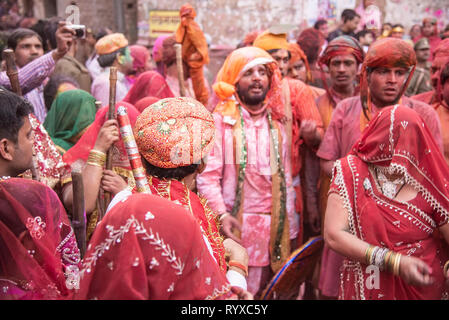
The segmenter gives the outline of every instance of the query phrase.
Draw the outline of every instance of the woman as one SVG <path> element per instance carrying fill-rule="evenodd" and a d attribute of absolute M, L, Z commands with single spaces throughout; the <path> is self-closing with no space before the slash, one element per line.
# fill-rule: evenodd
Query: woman
<path fill-rule="evenodd" d="M 80 138 L 87 129 L 94 121 L 96 112 L 95 98 L 85 91 L 76 89 L 64 92 L 58 95 L 45 119 L 44 126 L 53 141 L 56 145 L 60 153 L 63 154 L 72 147 Z"/>
<path fill-rule="evenodd" d="M 291 78 L 297 79 L 309 84 L 313 82 L 310 67 L 308 63 L 307 57 L 297 43 L 289 43 L 289 50 L 291 57 L 289 61 L 288 76 Z M 315 99 L 324 94 L 325 90 L 320 88 L 309 85 Z"/>
<path fill-rule="evenodd" d="M 70 299 L 72 294 L 71 290 L 79 288 L 79 271 L 80 255 L 74 234 L 64 208 L 55 192 L 47 186 L 32 180 L 17 178 L 9 178 L 2 177 L 0 184 L 0 300 L 35 300 Z"/>
<path fill-rule="evenodd" d="M 155 69 L 154 63 L 151 59 L 150 52 L 146 47 L 139 45 L 132 45 L 129 47 L 131 55 L 133 59 L 133 73 L 127 77 L 128 81 L 132 84 L 134 84 L 137 78 L 143 73 L 147 71 Z"/>
<path fill-rule="evenodd" d="M 174 95 L 170 89 L 163 76 L 161 76 L 158 72 L 154 71 L 148 71 L 143 73 L 139 76 L 130 90 L 126 96 L 123 101 L 134 105 L 143 98 L 151 96 L 156 97 L 160 99 L 174 97 Z"/>
<path fill-rule="evenodd" d="M 91 189 L 97 191 L 85 195 L 86 203 L 90 198 L 97 199 L 101 186 L 114 195 L 117 188 L 121 191 L 125 186 L 135 187 L 135 182 L 133 176 L 132 171 L 125 148 L 118 131 L 118 124 L 116 120 L 106 120 L 106 116 L 108 111 L 108 107 L 104 107 L 99 109 L 96 115 L 95 120 L 76 145 L 63 155 L 63 161 L 69 165 L 84 167 L 83 172 L 84 185 L 89 185 Z M 98 221 L 98 209 L 104 212 L 104 208 L 98 206 L 97 202 L 97 206 L 92 208 L 86 208 L 87 216 L 87 234 L 89 238 L 96 226 Z M 138 115 L 141 114 L 131 105 L 124 102 L 120 102 L 116 104 L 116 109 L 123 105 L 127 110 L 131 125 L 134 125 Z M 100 160 L 101 155 L 105 156 L 112 145 L 112 171 L 108 170 L 104 170 L 104 161 Z"/>
<path fill-rule="evenodd" d="M 443 266 L 446 261 L 448 252 L 442 248 L 443 244 L 438 232 L 449 242 L 449 190 L 448 186 L 449 170 L 439 149 L 430 132 L 425 126 L 421 117 L 414 111 L 406 107 L 396 105 L 382 110 L 372 121 L 347 157 L 337 160 L 334 166 L 333 181 L 330 189 L 326 213 L 324 234 L 326 243 L 333 249 L 346 257 L 342 270 L 339 299 L 441 299 L 447 294 L 444 282 L 448 275 L 446 270 L 443 274 Z"/>
<path fill-rule="evenodd" d="M 200 227 L 192 216 L 186 212 L 184 208 L 165 199 L 147 194 L 135 194 L 116 205 L 110 210 L 92 237 L 90 250 L 88 250 L 82 264 L 80 289 L 75 299 L 152 300 L 184 300 L 232 298 L 231 286 L 209 253 L 203 239 Z M 178 236 L 182 229 L 182 237 Z M 251 299 L 251 294 L 246 297 Z"/>

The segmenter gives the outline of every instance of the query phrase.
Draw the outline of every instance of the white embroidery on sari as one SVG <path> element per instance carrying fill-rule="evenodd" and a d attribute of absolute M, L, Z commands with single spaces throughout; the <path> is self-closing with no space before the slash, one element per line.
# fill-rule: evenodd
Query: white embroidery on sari
<path fill-rule="evenodd" d="M 115 230 L 113 226 L 107 225 L 106 228 L 109 232 L 109 237 L 103 242 L 95 247 L 94 251 L 90 256 L 85 258 L 83 261 L 81 273 L 81 279 L 84 275 L 84 272 L 90 273 L 93 266 L 95 266 L 98 259 L 109 249 L 116 244 L 121 242 L 128 231 L 133 227 L 135 235 L 140 235 L 144 241 L 148 241 L 150 245 L 156 246 L 156 250 L 161 250 L 161 254 L 163 257 L 167 257 L 167 260 L 176 271 L 176 275 L 181 275 L 185 265 L 178 256 L 176 257 L 175 251 L 171 249 L 169 245 L 165 243 L 163 239 L 161 239 L 158 233 L 154 233 L 150 227 L 147 231 L 143 224 L 132 215 L 131 215 L 126 224 L 117 230 Z"/>
<path fill-rule="evenodd" d="M 223 285 L 221 289 L 219 289 L 215 288 L 212 293 L 212 294 L 206 297 L 205 300 L 213 300 L 229 291 L 230 289 L 230 284 L 225 284 L 227 285 Z"/>

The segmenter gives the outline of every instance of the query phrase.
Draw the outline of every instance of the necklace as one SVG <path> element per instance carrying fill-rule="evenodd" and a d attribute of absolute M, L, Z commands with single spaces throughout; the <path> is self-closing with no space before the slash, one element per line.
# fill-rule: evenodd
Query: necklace
<path fill-rule="evenodd" d="M 391 199 L 394 199 L 402 189 L 404 187 L 405 183 L 405 178 L 403 177 L 398 178 L 393 181 L 390 181 L 385 175 L 385 174 L 376 167 L 375 169 L 376 177 L 377 180 L 380 186 L 381 186 L 382 192 L 385 196 Z M 398 191 L 398 188 L 399 185 L 401 185 L 399 189 Z"/>
<path fill-rule="evenodd" d="M 0 181 L 7 180 L 11 178 L 10 176 L 1 176 L 0 179 Z"/>

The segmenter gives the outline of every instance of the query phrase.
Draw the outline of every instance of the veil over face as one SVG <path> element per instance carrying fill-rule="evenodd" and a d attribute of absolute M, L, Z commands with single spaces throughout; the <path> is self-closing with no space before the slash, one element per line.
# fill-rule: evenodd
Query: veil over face
<path fill-rule="evenodd" d="M 406 181 L 414 186 L 429 202 L 431 206 L 441 214 L 449 217 L 449 169 L 438 146 L 421 117 L 413 110 L 404 106 L 396 105 L 381 110 L 364 131 L 361 138 L 354 146 L 350 154 L 355 155 L 365 162 L 381 167 L 392 173 L 400 173 L 406 177 Z"/>
<path fill-rule="evenodd" d="M 95 120 L 79 140 L 69 151 L 64 154 L 63 159 L 68 165 L 72 165 L 75 161 L 81 161 L 85 163 L 91 150 L 93 149 L 99 132 L 101 128 L 106 121 L 106 117 L 108 110 L 108 105 L 99 109 L 96 114 Z M 114 144 L 113 167 L 120 167 L 130 171 L 131 168 L 122 139 L 120 137 L 120 140 Z M 130 121 L 133 127 L 140 113 L 132 104 L 121 101 L 121 102 L 116 103 L 116 111 L 121 106 L 126 107 Z"/>
<path fill-rule="evenodd" d="M 55 192 L 50 188 L 36 181 L 18 178 L 12 178 L 0 182 L 0 299 L 14 300 L 19 299 L 33 300 L 38 299 L 67 299 L 71 297 L 71 290 L 79 285 L 78 265 L 80 261 L 80 255 L 73 232 L 63 206 Z"/>

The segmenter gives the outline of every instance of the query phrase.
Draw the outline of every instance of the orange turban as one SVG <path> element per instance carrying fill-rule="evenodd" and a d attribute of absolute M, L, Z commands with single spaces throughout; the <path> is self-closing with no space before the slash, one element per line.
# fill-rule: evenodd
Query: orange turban
<path fill-rule="evenodd" d="M 403 40 L 395 38 L 384 38 L 374 42 L 370 47 L 365 57 L 361 70 L 360 95 L 364 112 L 368 111 L 367 115 L 369 118 L 371 111 L 371 101 L 370 92 L 368 86 L 367 76 L 369 71 L 378 67 L 393 68 L 397 67 L 409 69 L 412 68 L 408 78 L 398 96 L 398 100 L 401 98 L 409 83 L 413 75 L 417 62 L 415 52 L 411 44 Z M 361 119 L 361 131 L 369 121 L 362 112 Z"/>
<path fill-rule="evenodd" d="M 257 65 L 263 64 L 267 66 L 270 72 L 271 77 L 270 82 L 270 89 L 267 94 L 265 101 L 267 108 L 271 109 L 273 114 L 273 118 L 279 119 L 283 117 L 284 113 L 284 109 L 282 95 L 282 78 L 277 64 L 267 52 L 257 47 L 244 47 L 235 50 L 229 54 L 218 74 L 213 89 L 218 97 L 221 101 L 217 106 L 216 111 L 226 115 L 235 116 L 237 111 L 236 102 L 233 97 L 236 92 L 236 86 L 242 74 L 247 70 Z"/>
<path fill-rule="evenodd" d="M 300 47 L 297 43 L 288 43 L 288 51 L 290 52 L 291 56 L 289 63 L 292 64 L 297 61 L 299 60 L 303 60 L 307 71 L 306 82 L 308 83 L 312 81 L 312 76 L 310 68 L 307 57 Z"/>
<path fill-rule="evenodd" d="M 277 49 L 284 49 L 288 50 L 288 45 L 287 38 L 285 33 L 277 34 L 272 33 L 268 30 L 267 30 L 258 35 L 254 42 L 253 41 L 253 46 L 260 48 L 266 51 Z"/>
<path fill-rule="evenodd" d="M 175 168 L 199 163 L 209 152 L 213 146 L 215 135 L 215 127 L 214 120 L 211 113 L 200 103 L 194 99 L 187 97 L 180 97 L 176 98 L 167 98 L 161 100 L 144 109 L 137 119 L 134 128 L 134 135 L 139 151 L 148 162 L 153 165 L 162 168 Z"/>
<path fill-rule="evenodd" d="M 96 43 L 95 47 L 96 51 L 99 55 L 103 55 L 112 53 L 118 50 L 127 46 L 128 46 L 128 41 L 124 35 L 120 33 L 115 33 L 106 36 L 102 38 Z"/>

